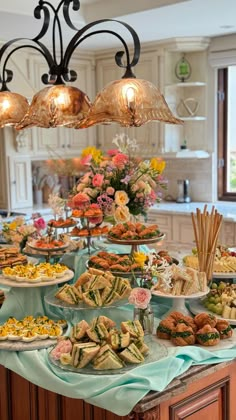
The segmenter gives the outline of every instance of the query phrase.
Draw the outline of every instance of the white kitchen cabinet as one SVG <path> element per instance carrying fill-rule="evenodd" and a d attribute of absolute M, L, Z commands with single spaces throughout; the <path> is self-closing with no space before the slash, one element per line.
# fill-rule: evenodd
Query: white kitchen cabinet
<path fill-rule="evenodd" d="M 173 223 L 172 227 L 173 227 L 172 235 L 172 239 L 174 242 L 185 243 L 193 243 L 195 239 L 194 237 L 194 233 L 191 216 L 189 215 L 179 216 L 181 215 L 173 215 L 172 223 Z"/>
<path fill-rule="evenodd" d="M 136 139 L 143 157 L 156 155 L 159 149 L 160 125 L 156 122 L 151 122 L 140 127 L 121 127 L 117 124 L 103 125 L 99 125 L 97 128 L 98 137 L 97 146 L 105 150 L 111 149 L 112 141 L 116 134 L 126 133 L 130 139 Z M 141 52 L 140 60 L 133 70 L 137 78 L 148 80 L 158 87 L 159 75 L 160 58 L 158 50 L 153 50 L 155 51 Z M 122 77 L 124 73 L 124 69 L 119 68 L 115 63 L 114 57 L 114 53 L 110 53 L 109 56 L 104 57 L 100 56 L 97 60 L 96 70 L 97 82 L 97 91 L 101 91 L 108 83 Z"/>
<path fill-rule="evenodd" d="M 31 207 L 33 202 L 32 193 L 32 184 L 31 167 L 31 163 L 27 156 L 23 156 L 19 157 L 9 158 L 9 173 L 10 195 L 10 204 L 9 208 L 14 209 L 18 209 L 22 208 Z"/>
<path fill-rule="evenodd" d="M 208 44 L 192 45 L 193 51 L 191 51 L 191 43 L 188 47 L 188 52 L 184 50 L 185 46 L 180 43 L 173 50 L 173 45 L 168 47 L 165 51 L 164 69 L 165 67 L 164 88 L 165 98 L 174 115 L 183 120 L 183 125 L 165 125 L 163 129 L 164 131 L 164 152 L 176 152 L 180 150 L 180 146 L 186 141 L 187 147 L 192 150 L 206 150 L 207 139 L 207 82 L 208 64 L 206 48 Z M 176 65 L 183 55 L 191 65 L 191 74 L 189 79 L 184 82 L 179 81 L 175 73 L 175 69 Z"/>
<path fill-rule="evenodd" d="M 148 223 L 153 224 L 157 224 L 159 228 L 160 231 L 165 234 L 165 240 L 169 242 L 172 241 L 172 215 L 168 215 L 167 213 L 160 213 L 157 211 L 152 211 L 150 210 L 148 214 Z"/>

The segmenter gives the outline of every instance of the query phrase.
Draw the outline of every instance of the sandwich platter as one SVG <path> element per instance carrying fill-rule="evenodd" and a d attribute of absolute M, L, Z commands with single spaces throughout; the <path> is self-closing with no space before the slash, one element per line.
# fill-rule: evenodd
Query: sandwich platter
<path fill-rule="evenodd" d="M 165 343 L 161 343 L 157 341 L 156 337 L 151 335 L 146 335 L 144 342 L 148 345 L 149 349 L 149 353 L 146 357 L 144 362 L 139 364 L 128 364 L 124 367 L 119 369 L 99 370 L 94 370 L 92 363 L 80 369 L 76 368 L 71 365 L 63 365 L 59 360 L 55 360 L 52 356 L 51 353 L 54 347 L 48 350 L 48 357 L 51 364 L 63 370 L 87 375 L 117 375 L 124 374 L 136 368 L 141 368 L 146 365 L 160 360 L 168 356 L 168 350 Z"/>
<path fill-rule="evenodd" d="M 102 310 L 105 308 L 114 308 L 126 305 L 130 304 L 129 303 L 127 299 L 122 299 L 114 301 L 111 305 L 99 306 L 93 307 L 95 306 L 90 306 L 84 302 L 82 301 L 77 304 L 74 304 L 63 301 L 59 299 L 55 296 L 55 290 L 44 297 L 45 302 L 50 305 L 56 307 L 58 307 L 64 309 L 71 309 L 76 311 L 81 310 L 89 309 L 94 310 Z"/>

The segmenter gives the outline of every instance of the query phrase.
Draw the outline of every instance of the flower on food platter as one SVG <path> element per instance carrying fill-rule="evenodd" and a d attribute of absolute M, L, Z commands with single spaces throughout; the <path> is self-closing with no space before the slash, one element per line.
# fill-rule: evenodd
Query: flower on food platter
<path fill-rule="evenodd" d="M 150 290 L 145 288 L 139 287 L 137 287 L 132 289 L 130 295 L 128 299 L 130 301 L 128 302 L 132 304 L 137 308 L 142 309 L 146 309 L 148 305 L 150 302 L 152 295 Z"/>
<path fill-rule="evenodd" d="M 66 200 L 60 197 L 58 193 L 56 194 L 50 194 L 48 199 L 48 203 L 54 215 L 54 217 L 59 216 L 59 217 L 63 216 L 64 212 L 65 204 L 66 204 Z"/>
<path fill-rule="evenodd" d="M 155 157 L 149 160 L 143 160 L 135 155 L 138 146 L 135 140 L 131 140 L 124 134 L 115 136 L 113 142 L 118 148 L 109 150 L 106 154 L 100 150 L 93 146 L 85 148 L 81 155 L 80 162 L 84 165 L 85 171 L 84 175 L 80 178 L 71 201 L 74 207 L 86 206 L 92 203 L 96 203 L 102 211 L 105 217 L 110 217 L 117 222 L 124 222 L 129 220 L 131 215 L 136 216 L 141 215 L 146 217 L 148 209 L 157 202 L 161 201 L 161 189 L 166 188 L 166 181 L 162 174 L 165 167 L 165 162 L 161 158 Z"/>
<path fill-rule="evenodd" d="M 46 223 L 42 217 L 37 218 L 33 220 L 33 223 L 26 223 L 24 217 L 17 217 L 10 222 L 4 222 L 2 225 L 2 232 L 3 236 L 6 240 L 8 242 L 18 247 L 22 250 L 24 247 L 28 239 L 28 237 L 41 235 L 42 231 L 46 228 Z"/>

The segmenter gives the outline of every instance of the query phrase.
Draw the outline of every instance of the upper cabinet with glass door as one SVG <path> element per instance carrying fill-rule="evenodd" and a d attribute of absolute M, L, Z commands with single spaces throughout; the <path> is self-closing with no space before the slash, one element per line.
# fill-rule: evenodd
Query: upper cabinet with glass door
<path fill-rule="evenodd" d="M 193 46 L 193 51 L 189 51 L 192 46 L 188 45 L 188 52 L 181 48 L 181 44 L 179 44 L 177 50 L 166 50 L 164 63 L 164 92 L 165 98 L 169 106 L 175 115 L 183 120 L 183 126 L 164 125 L 164 148 L 165 152 L 178 152 L 182 145 L 187 145 L 187 148 L 193 150 L 206 150 L 206 135 L 207 105 L 207 77 L 208 71 L 207 56 L 207 52 L 201 45 L 201 50 L 196 50 Z"/>

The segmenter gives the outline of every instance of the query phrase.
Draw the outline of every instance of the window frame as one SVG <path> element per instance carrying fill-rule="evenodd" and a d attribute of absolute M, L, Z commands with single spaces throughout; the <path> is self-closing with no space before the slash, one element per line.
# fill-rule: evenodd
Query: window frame
<path fill-rule="evenodd" d="M 218 168 L 217 172 L 218 183 L 217 190 L 218 200 L 231 201 L 236 201 L 236 193 L 232 193 L 227 191 L 227 173 L 228 167 L 227 163 L 228 143 L 228 129 L 227 125 L 228 109 L 228 67 L 218 69 L 217 94 L 217 132 L 218 154 L 217 158 Z"/>

